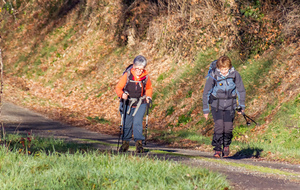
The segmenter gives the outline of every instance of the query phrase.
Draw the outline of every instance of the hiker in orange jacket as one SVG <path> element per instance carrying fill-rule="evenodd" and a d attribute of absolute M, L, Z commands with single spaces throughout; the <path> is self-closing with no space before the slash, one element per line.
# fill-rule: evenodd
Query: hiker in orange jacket
<path fill-rule="evenodd" d="M 123 135 L 122 137 L 123 143 L 119 151 L 124 152 L 128 151 L 129 147 L 129 142 L 132 136 L 132 130 L 133 134 L 137 153 L 144 153 L 143 142 L 145 138 L 143 134 L 143 118 L 146 111 L 147 105 L 152 99 L 152 93 L 153 91 L 151 81 L 147 71 L 145 69 L 147 62 L 146 58 L 140 55 L 134 59 L 132 68 L 127 69 L 124 73 L 117 85 L 115 90 L 118 96 L 121 100 L 120 107 L 120 113 L 124 110 L 123 131 Z"/>

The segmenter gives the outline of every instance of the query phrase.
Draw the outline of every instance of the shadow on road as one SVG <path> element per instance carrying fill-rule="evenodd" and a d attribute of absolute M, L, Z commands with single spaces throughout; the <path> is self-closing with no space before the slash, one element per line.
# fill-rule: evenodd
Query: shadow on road
<path fill-rule="evenodd" d="M 234 159 L 238 159 L 251 158 L 259 158 L 263 149 L 259 148 L 246 148 L 248 149 L 243 149 L 235 153 L 233 156 L 232 156 L 228 158 Z"/>

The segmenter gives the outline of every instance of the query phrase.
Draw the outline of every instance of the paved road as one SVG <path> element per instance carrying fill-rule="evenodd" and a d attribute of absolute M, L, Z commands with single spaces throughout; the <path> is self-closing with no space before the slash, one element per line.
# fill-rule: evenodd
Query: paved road
<path fill-rule="evenodd" d="M 171 148 L 164 146 L 151 143 L 147 143 L 147 149 L 152 150 L 162 150 L 173 154 L 154 153 L 150 151 L 142 155 L 154 156 L 159 158 L 166 159 L 196 167 L 203 167 L 225 174 L 234 189 L 243 190 L 265 189 L 284 190 L 300 190 L 300 165 L 296 165 L 268 162 L 264 162 L 252 159 L 220 159 L 218 160 L 212 159 L 212 154 L 210 153 L 193 150 Z M 26 133 L 30 132 L 41 137 L 51 137 L 80 142 L 83 139 L 90 141 L 92 146 L 102 149 L 116 151 L 116 145 L 118 142 L 118 137 L 93 132 L 83 128 L 74 127 L 65 125 L 47 118 L 44 116 L 21 107 L 15 105 L 11 103 L 5 102 L 2 107 L 1 112 L 1 120 L 5 127 L 6 133 L 12 133 L 17 132 L 22 133 Z M 256 170 L 249 169 L 235 165 L 240 164 L 250 166 L 257 166 L 269 168 L 287 172 L 294 176 L 268 173 L 262 173 Z M 130 145 L 134 146 L 133 141 Z"/>

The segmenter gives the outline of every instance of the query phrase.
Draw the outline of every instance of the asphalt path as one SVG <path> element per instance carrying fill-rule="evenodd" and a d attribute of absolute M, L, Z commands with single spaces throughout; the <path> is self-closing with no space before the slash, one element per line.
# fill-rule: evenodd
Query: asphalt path
<path fill-rule="evenodd" d="M 273 190 L 300 190 L 300 165 L 296 165 L 276 162 L 268 162 L 250 158 L 236 159 L 237 158 L 215 159 L 212 158 L 212 153 L 204 152 L 197 150 L 171 148 L 166 146 L 153 143 L 147 143 L 146 149 L 151 150 L 146 153 L 140 154 L 137 156 L 145 156 L 172 161 L 188 165 L 194 167 L 200 167 L 210 169 L 208 170 L 219 172 L 227 176 L 233 189 L 242 190 L 260 190 L 264 189 Z M 69 141 L 74 141 L 80 143 L 85 142 L 89 142 L 90 146 L 103 150 L 108 150 L 114 152 L 117 150 L 118 138 L 117 136 L 112 136 L 91 131 L 84 128 L 75 127 L 63 124 L 57 121 L 54 121 L 42 115 L 8 102 L 4 102 L 1 108 L 1 116 L 0 118 L 5 128 L 6 133 L 18 133 L 23 134 L 30 133 L 40 137 L 52 137 Z M 266 169 L 271 169 L 278 172 L 262 172 L 256 169 L 250 169 L 259 167 Z M 289 174 L 279 174 L 281 170 Z M 134 146 L 133 140 L 129 145 Z M 162 150 L 160 151 L 150 151 L 152 150 Z"/>

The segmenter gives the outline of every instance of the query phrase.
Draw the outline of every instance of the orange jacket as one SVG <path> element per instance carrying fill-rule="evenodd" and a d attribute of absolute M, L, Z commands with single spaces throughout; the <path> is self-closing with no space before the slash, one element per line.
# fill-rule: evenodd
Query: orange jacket
<path fill-rule="evenodd" d="M 148 75 L 148 79 L 146 85 L 146 90 L 145 95 L 148 97 L 152 98 L 153 89 L 152 88 L 152 84 L 149 76 L 147 71 L 145 70 L 138 78 L 137 76 L 134 69 L 132 68 L 130 71 L 133 75 L 135 79 L 138 79 L 143 77 L 144 76 Z M 123 90 L 127 82 L 127 71 L 121 78 L 116 87 L 115 90 L 118 96 L 118 97 L 122 98 L 122 94 L 125 92 Z M 130 94 L 129 95 L 130 97 Z"/>

